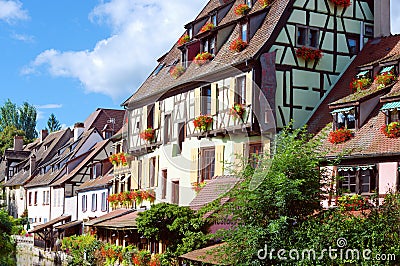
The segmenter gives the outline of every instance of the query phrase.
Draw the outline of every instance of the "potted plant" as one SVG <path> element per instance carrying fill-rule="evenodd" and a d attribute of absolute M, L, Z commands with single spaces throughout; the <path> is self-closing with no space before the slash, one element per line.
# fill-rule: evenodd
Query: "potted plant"
<path fill-rule="evenodd" d="M 386 73 L 382 73 L 376 76 L 375 79 L 374 79 L 377 84 L 379 84 L 379 87 L 384 87 L 395 81 L 398 78 L 391 72 L 384 72 Z"/>
<path fill-rule="evenodd" d="M 332 3 L 336 6 L 340 6 L 344 8 L 346 8 L 351 5 L 351 4 L 350 0 L 331 0 Z"/>
<path fill-rule="evenodd" d="M 186 34 L 182 36 L 178 41 L 178 45 L 181 46 L 186 43 L 190 41 L 190 38 L 188 34 Z"/>
<path fill-rule="evenodd" d="M 301 58 L 307 62 L 310 61 L 314 60 L 318 62 L 322 57 L 322 51 L 318 49 L 315 49 L 303 46 L 303 47 L 298 48 L 296 51 L 296 56 L 299 58 Z"/>
<path fill-rule="evenodd" d="M 241 4 L 237 5 L 234 9 L 234 13 L 239 16 L 245 15 L 250 9 L 250 7 L 246 4 Z"/>
<path fill-rule="evenodd" d="M 354 79 L 350 82 L 350 89 L 353 91 L 351 92 L 356 92 L 367 89 L 372 83 L 371 79 L 366 77 L 362 77 L 364 78 Z"/>
<path fill-rule="evenodd" d="M 400 137 L 400 122 L 392 122 L 387 125 L 383 125 L 381 128 L 381 131 L 386 137 L 391 138 L 395 138 Z"/>
<path fill-rule="evenodd" d="M 113 154 L 109 157 L 109 161 L 115 166 L 119 163 L 119 160 L 117 154 Z"/>
<path fill-rule="evenodd" d="M 145 130 L 140 133 L 140 138 L 146 141 L 150 142 L 154 140 L 155 136 L 155 129 L 154 129 L 150 127 L 150 128 L 145 129 Z"/>
<path fill-rule="evenodd" d="M 197 116 L 193 121 L 193 122 L 195 129 L 199 130 L 200 131 L 206 132 L 212 124 L 213 120 L 213 119 L 211 116 L 207 115 L 199 115 L 201 116 Z"/>
<path fill-rule="evenodd" d="M 200 29 L 200 33 L 202 33 L 213 29 L 215 26 L 213 23 L 209 22 L 207 23 Z"/>
<path fill-rule="evenodd" d="M 113 208 L 115 208 L 118 202 L 118 199 L 117 194 L 110 194 L 107 198 L 108 202 L 112 205 Z"/>
<path fill-rule="evenodd" d="M 246 108 L 244 104 L 237 103 L 233 103 L 235 104 L 230 108 L 230 115 L 232 115 L 234 119 L 241 119 L 243 123 L 245 112 L 246 114 Z"/>
<path fill-rule="evenodd" d="M 186 70 L 183 66 L 179 65 L 175 65 L 177 66 L 173 66 L 170 70 L 170 74 L 172 78 L 173 77 L 175 79 L 179 78 L 185 71 Z"/>
<path fill-rule="evenodd" d="M 156 196 L 155 191 L 153 189 L 149 189 L 148 191 L 147 189 L 147 200 L 152 204 L 154 203 Z"/>
<path fill-rule="evenodd" d="M 270 3 L 271 0 L 258 0 L 258 1 L 261 5 L 263 8 L 268 7 Z"/>
<path fill-rule="evenodd" d="M 233 40 L 230 45 L 230 47 L 229 47 L 231 51 L 239 52 L 245 49 L 248 45 L 248 43 L 244 41 L 240 38 Z"/>
<path fill-rule="evenodd" d="M 213 58 L 212 54 L 211 54 L 208 52 L 205 52 L 197 54 L 195 58 L 194 57 L 194 61 L 197 65 L 201 66 L 203 65 Z"/>
<path fill-rule="evenodd" d="M 341 128 L 334 131 L 330 132 L 328 139 L 332 144 L 337 144 L 342 143 L 348 140 L 353 137 L 353 132 L 350 130 L 346 128 Z"/>
<path fill-rule="evenodd" d="M 195 190 L 196 194 L 197 193 L 206 185 L 206 182 L 204 181 L 200 182 L 196 182 L 192 183 L 192 189 Z"/>

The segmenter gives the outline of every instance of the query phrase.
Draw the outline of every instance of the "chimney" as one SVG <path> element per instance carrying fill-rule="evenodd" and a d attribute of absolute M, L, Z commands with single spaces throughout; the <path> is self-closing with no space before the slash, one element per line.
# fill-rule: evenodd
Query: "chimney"
<path fill-rule="evenodd" d="M 14 151 L 21 151 L 23 148 L 23 136 L 14 136 Z"/>
<path fill-rule="evenodd" d="M 32 176 L 36 166 L 36 157 L 33 153 L 30 158 L 30 176 Z"/>
<path fill-rule="evenodd" d="M 48 130 L 46 129 L 44 129 L 40 131 L 40 142 L 43 142 L 44 140 L 48 135 Z"/>
<path fill-rule="evenodd" d="M 374 0 L 374 38 L 386 36 L 390 36 L 391 32 L 390 25 L 390 0 Z"/>
<path fill-rule="evenodd" d="M 84 131 L 84 123 L 80 122 L 76 123 L 75 122 L 74 129 L 74 141 L 77 141 L 78 139 Z"/>

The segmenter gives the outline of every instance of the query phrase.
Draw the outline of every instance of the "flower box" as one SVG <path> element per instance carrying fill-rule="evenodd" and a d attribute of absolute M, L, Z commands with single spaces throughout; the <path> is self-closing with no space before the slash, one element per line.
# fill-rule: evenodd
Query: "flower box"
<path fill-rule="evenodd" d="M 175 65 L 177 66 L 173 66 L 170 70 L 170 74 L 172 78 L 173 77 L 175 79 L 179 78 L 186 70 L 183 66 L 179 65 Z"/>
<path fill-rule="evenodd" d="M 391 123 L 387 125 L 383 125 L 381 128 L 381 131 L 386 137 L 391 138 L 395 138 L 400 137 L 400 122 L 391 122 Z"/>
<path fill-rule="evenodd" d="M 374 80 L 379 86 L 380 87 L 384 87 L 390 84 L 396 80 L 397 78 L 393 73 L 389 72 L 385 72 L 385 73 L 380 74 L 376 76 Z"/>
<path fill-rule="evenodd" d="M 125 153 L 117 153 L 119 154 L 114 154 L 109 157 L 109 161 L 115 166 L 119 165 L 126 166 L 128 164 L 127 161 L 127 157 Z"/>
<path fill-rule="evenodd" d="M 188 34 L 186 34 L 182 36 L 178 41 L 178 45 L 180 46 L 190 41 L 190 38 Z"/>
<path fill-rule="evenodd" d="M 353 196 L 346 195 L 338 198 L 338 206 L 341 211 L 356 211 L 368 209 L 370 208 L 370 205 L 367 199 L 357 194 L 351 195 Z"/>
<path fill-rule="evenodd" d="M 263 8 L 268 7 L 270 4 L 271 0 L 258 0 L 258 1 L 261 5 Z"/>
<path fill-rule="evenodd" d="M 318 62 L 322 57 L 322 51 L 318 49 L 309 48 L 304 46 L 299 48 L 296 51 L 296 56 L 299 58 L 301 58 L 307 62 L 310 61 L 314 60 Z"/>
<path fill-rule="evenodd" d="M 213 23 L 209 22 L 207 23 L 200 29 L 200 33 L 201 33 L 211 30 L 215 27 Z"/>
<path fill-rule="evenodd" d="M 349 0 L 329 0 L 336 6 L 340 6 L 344 8 L 346 8 L 350 6 L 351 5 L 351 1 Z"/>
<path fill-rule="evenodd" d="M 361 78 L 359 79 L 353 79 L 350 83 L 350 89 L 353 91 L 351 92 L 356 92 L 367 89 L 372 83 L 371 79 L 369 78 Z"/>
<path fill-rule="evenodd" d="M 241 4 L 237 5 L 234 9 L 234 13 L 239 16 L 245 15 L 250 9 L 250 7 L 246 4 Z"/>
<path fill-rule="evenodd" d="M 334 131 L 330 132 L 328 139 L 332 144 L 337 144 L 342 143 L 352 138 L 353 136 L 353 132 L 350 130 L 346 128 L 341 128 Z"/>
<path fill-rule="evenodd" d="M 155 136 L 155 129 L 149 128 L 146 129 L 140 133 L 140 138 L 146 141 L 150 142 L 154 140 Z"/>
<path fill-rule="evenodd" d="M 195 58 L 194 57 L 194 61 L 197 65 L 201 66 L 203 65 L 213 58 L 213 55 L 208 52 L 205 52 L 197 54 Z"/>
<path fill-rule="evenodd" d="M 233 116 L 233 119 L 241 119 L 242 121 L 243 122 L 246 111 L 246 109 L 245 105 L 238 103 L 234 103 L 234 104 L 230 109 L 230 115 Z"/>
<path fill-rule="evenodd" d="M 192 183 L 192 189 L 195 190 L 196 194 L 197 193 L 206 185 L 206 182 L 204 181 L 200 182 L 196 182 Z"/>
<path fill-rule="evenodd" d="M 239 52 L 245 49 L 248 45 L 248 43 L 243 41 L 241 38 L 240 38 L 233 40 L 230 45 L 230 47 L 229 47 L 231 51 Z"/>
<path fill-rule="evenodd" d="M 213 119 L 211 116 L 207 115 L 201 115 L 197 117 L 193 120 L 193 122 L 194 126 L 197 130 L 205 132 L 211 127 L 213 120 Z"/>

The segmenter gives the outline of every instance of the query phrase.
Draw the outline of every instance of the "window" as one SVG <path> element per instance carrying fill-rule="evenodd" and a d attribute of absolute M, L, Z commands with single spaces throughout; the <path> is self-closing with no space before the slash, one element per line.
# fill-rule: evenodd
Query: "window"
<path fill-rule="evenodd" d="M 106 130 L 105 133 L 105 139 L 108 139 L 112 137 L 113 133 L 112 131 Z"/>
<path fill-rule="evenodd" d="M 245 0 L 245 4 L 247 4 L 251 9 L 252 5 L 252 0 Z"/>
<path fill-rule="evenodd" d="M 200 166 L 199 182 L 203 182 L 205 180 L 210 180 L 214 176 L 215 168 L 215 149 L 213 148 L 205 148 L 200 150 L 200 162 L 199 166 Z"/>
<path fill-rule="evenodd" d="M 256 169 L 257 165 L 258 167 L 259 157 L 262 153 L 263 148 L 261 143 L 260 142 L 258 143 L 250 143 L 249 146 L 249 165 Z"/>
<path fill-rule="evenodd" d="M 87 211 L 87 195 L 82 195 L 82 211 L 85 212 Z"/>
<path fill-rule="evenodd" d="M 315 28 L 306 27 L 302 26 L 297 26 L 297 32 L 296 45 L 299 46 L 305 46 L 314 48 L 318 48 L 319 42 L 319 30 Z"/>
<path fill-rule="evenodd" d="M 49 203 L 49 191 L 43 191 L 43 205 L 48 205 Z"/>
<path fill-rule="evenodd" d="M 213 55 L 215 55 L 216 52 L 215 47 L 216 40 L 214 36 L 212 37 L 203 39 L 202 44 L 202 51 L 204 52 L 208 52 L 212 54 Z"/>
<path fill-rule="evenodd" d="M 390 119 L 389 123 L 394 122 L 399 122 L 400 120 L 399 113 L 398 109 L 392 109 L 394 110 L 390 110 L 389 113 L 389 119 Z"/>
<path fill-rule="evenodd" d="M 178 124 L 178 141 L 179 153 L 182 153 L 183 143 L 185 139 L 186 135 L 186 127 L 184 122 Z"/>
<path fill-rule="evenodd" d="M 243 40 L 241 41 L 248 42 L 248 24 L 246 23 L 244 24 L 242 24 L 241 27 L 240 38 Z"/>
<path fill-rule="evenodd" d="M 28 202 L 29 206 L 32 206 L 32 192 L 29 192 L 28 195 Z"/>
<path fill-rule="evenodd" d="M 162 69 L 165 65 L 164 63 L 163 63 L 159 65 L 155 70 L 153 74 L 153 76 L 156 76 Z"/>
<path fill-rule="evenodd" d="M 217 21 L 217 14 L 213 14 L 212 16 L 211 14 L 211 23 L 216 27 L 218 22 Z"/>
<path fill-rule="evenodd" d="M 350 110 L 338 112 L 336 114 L 336 129 L 344 128 L 351 129 L 355 129 L 356 127 L 356 116 L 354 108 L 353 108 Z"/>
<path fill-rule="evenodd" d="M 101 195 L 101 211 L 107 211 L 107 197 L 106 192 L 102 192 Z"/>
<path fill-rule="evenodd" d="M 164 120 L 164 144 L 166 144 L 170 142 L 172 138 L 172 129 L 171 118 L 171 114 L 167 114 L 169 115 L 165 115 Z"/>
<path fill-rule="evenodd" d="M 148 113 L 147 116 L 147 128 L 154 128 L 154 104 L 147 106 Z"/>
<path fill-rule="evenodd" d="M 91 209 L 92 211 L 96 211 L 97 209 L 97 194 L 92 194 L 92 204 Z"/>
<path fill-rule="evenodd" d="M 245 100 L 246 92 L 246 78 L 245 76 L 241 76 L 236 79 L 236 85 L 235 98 L 235 102 L 238 103 L 242 104 L 246 104 L 246 98 Z"/>
<path fill-rule="evenodd" d="M 102 167 L 101 163 L 97 163 L 91 166 L 93 167 L 91 169 L 92 173 L 91 178 L 94 179 L 100 176 L 101 176 L 102 172 L 101 171 Z"/>
<path fill-rule="evenodd" d="M 209 84 L 208 86 L 202 87 L 201 90 L 201 103 L 202 101 L 201 108 L 201 113 L 204 114 L 211 114 L 211 87 Z"/>
<path fill-rule="evenodd" d="M 172 181 L 172 198 L 171 200 L 173 204 L 179 204 L 179 181 Z"/>
<path fill-rule="evenodd" d="M 182 49 L 181 59 L 182 65 L 182 66 L 186 68 L 187 66 L 188 56 L 187 54 L 188 50 L 186 49 Z"/>
<path fill-rule="evenodd" d="M 193 27 L 191 26 L 187 29 L 187 33 L 190 38 L 191 40 L 193 36 Z"/>
<path fill-rule="evenodd" d="M 161 195 L 161 199 L 166 199 L 167 185 L 167 169 L 163 169 L 165 170 L 162 170 L 162 177 L 161 184 L 162 190 Z"/>
<path fill-rule="evenodd" d="M 349 53 L 353 55 L 358 54 L 359 50 L 359 36 L 358 38 L 356 37 L 348 37 L 348 40 L 347 38 Z"/>
<path fill-rule="evenodd" d="M 138 161 L 138 181 L 137 179 L 138 184 L 138 188 L 142 188 L 142 161 Z"/>
<path fill-rule="evenodd" d="M 361 166 L 359 167 L 343 167 L 341 170 L 339 167 L 339 175 L 341 176 L 341 180 L 339 182 L 339 188 L 343 190 L 342 192 L 347 193 L 354 193 L 358 194 L 373 193 L 376 188 L 376 179 L 374 170 L 374 166 Z"/>
<path fill-rule="evenodd" d="M 373 37 L 374 34 L 373 25 L 365 25 L 364 31 L 364 35 L 367 37 Z"/>
<path fill-rule="evenodd" d="M 149 176 L 150 182 L 149 187 L 154 187 L 155 185 L 155 179 L 157 178 L 156 174 L 155 170 L 156 172 L 156 157 L 152 157 L 151 159 L 150 157 L 150 163 Z"/>
<path fill-rule="evenodd" d="M 34 204 L 36 207 L 38 200 L 38 193 L 36 190 L 34 193 Z"/>

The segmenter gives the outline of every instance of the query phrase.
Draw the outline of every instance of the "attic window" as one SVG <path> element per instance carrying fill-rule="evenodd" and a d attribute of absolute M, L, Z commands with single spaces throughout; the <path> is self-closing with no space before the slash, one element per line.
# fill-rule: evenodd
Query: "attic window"
<path fill-rule="evenodd" d="M 243 40 L 241 41 L 248 42 L 248 24 L 246 23 L 244 24 L 242 24 L 241 27 L 240 38 Z"/>
<path fill-rule="evenodd" d="M 245 0 L 245 4 L 247 4 L 251 9 L 252 5 L 252 0 Z"/>
<path fill-rule="evenodd" d="M 355 129 L 356 127 L 356 121 L 357 119 L 354 107 L 344 107 L 346 108 L 337 109 L 331 112 L 334 118 L 335 124 L 334 122 L 335 128 L 336 129 L 344 128 L 351 129 Z"/>
<path fill-rule="evenodd" d="M 399 122 L 400 120 L 400 111 L 399 113 L 400 107 L 400 102 L 388 102 L 390 103 L 386 103 L 382 106 L 381 110 L 386 112 L 386 124 L 388 124 L 392 122 Z"/>
<path fill-rule="evenodd" d="M 387 66 L 382 68 L 380 72 L 380 74 L 384 73 L 391 72 L 394 70 L 394 66 L 393 65 L 391 66 Z"/>
<path fill-rule="evenodd" d="M 193 29 L 191 25 L 187 30 L 187 33 L 190 38 L 191 40 L 193 36 Z"/>
<path fill-rule="evenodd" d="M 155 70 L 153 74 L 153 76 L 156 76 L 162 69 L 165 65 L 165 63 L 163 63 L 159 65 Z"/>
<path fill-rule="evenodd" d="M 211 23 L 216 27 L 218 22 L 217 21 L 217 14 L 216 13 L 212 15 L 211 16 Z"/>

